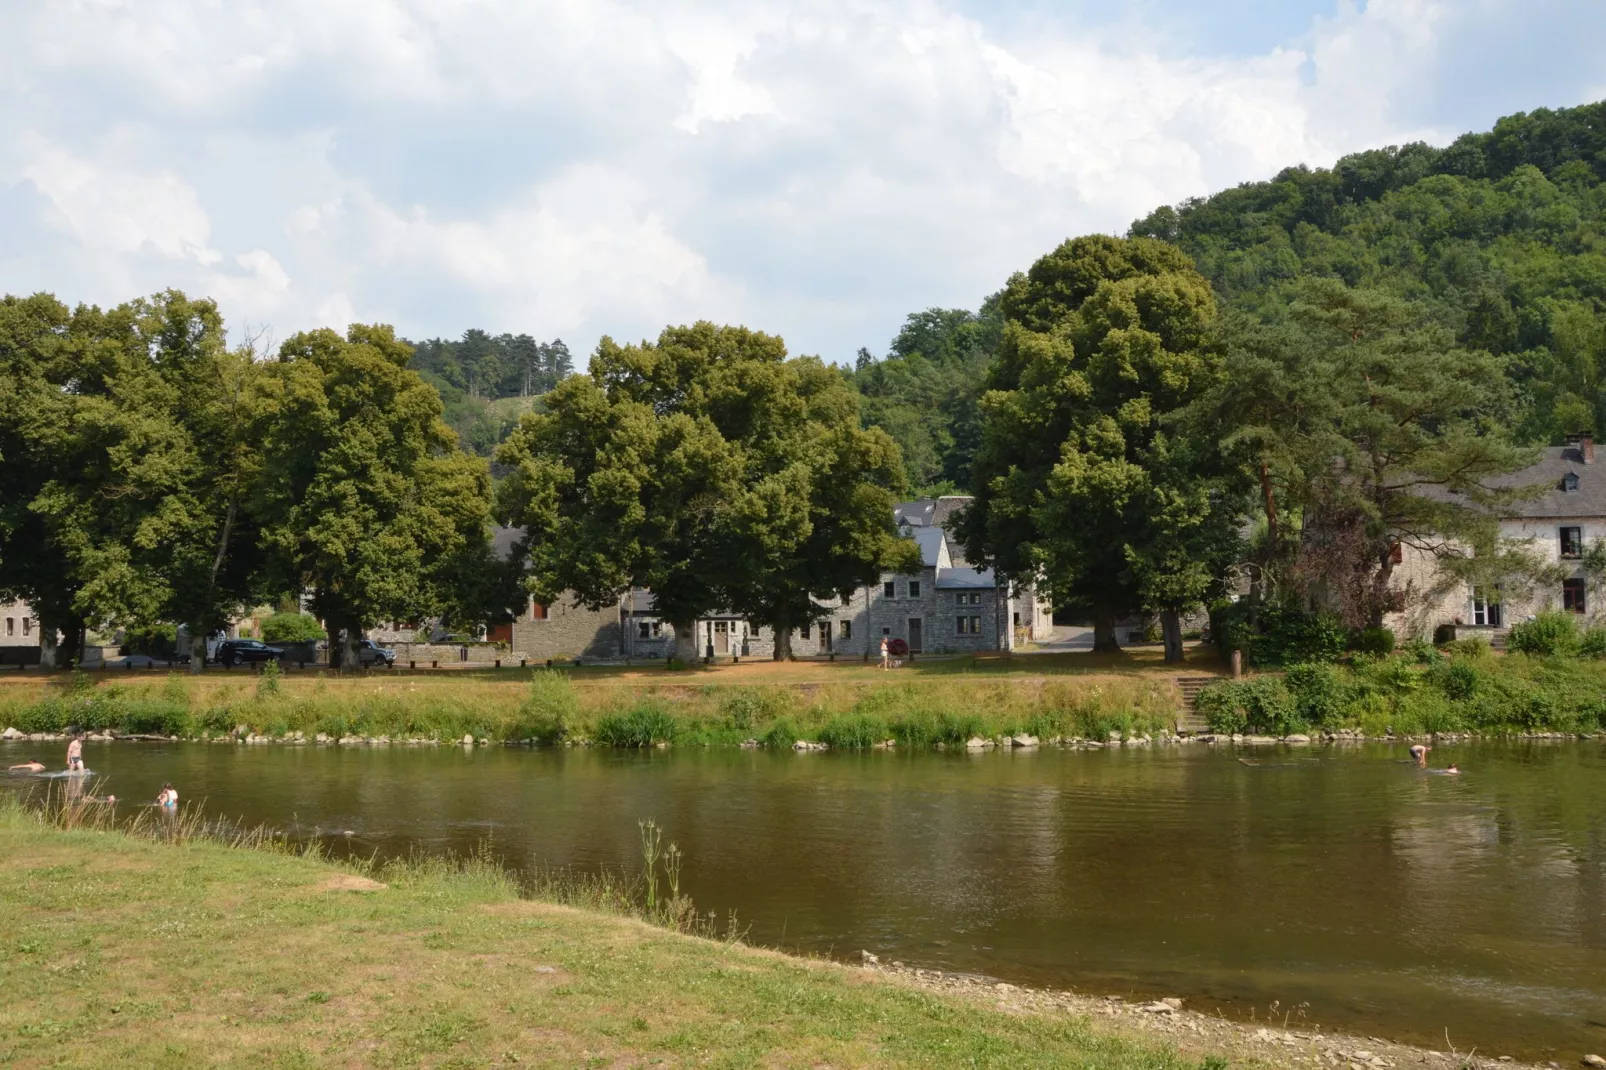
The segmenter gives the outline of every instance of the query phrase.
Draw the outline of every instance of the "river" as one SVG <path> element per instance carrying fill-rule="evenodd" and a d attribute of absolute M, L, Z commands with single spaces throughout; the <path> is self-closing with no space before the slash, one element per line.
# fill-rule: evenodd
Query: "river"
<path fill-rule="evenodd" d="M 757 751 L 352 747 L 87 743 L 86 761 L 120 797 L 149 797 L 171 780 L 189 805 L 358 853 L 465 852 L 487 843 L 512 866 L 639 867 L 637 819 L 653 817 L 686 854 L 684 885 L 702 910 L 737 911 L 753 943 L 856 960 L 861 948 L 904 962 L 1098 994 L 1186 997 L 1191 1008 L 1446 1047 L 1544 1060 L 1606 1049 L 1606 745 L 1580 744 L 1471 744 L 1434 750 L 1434 765 L 1460 762 L 1463 776 L 1426 775 L 1406 762 L 1403 746 L 1230 751 L 1201 746 L 1097 751 L 1028 750 L 974 754 L 780 753 Z M 61 744 L 0 744 L 5 765 L 36 753 L 59 769 Z"/>

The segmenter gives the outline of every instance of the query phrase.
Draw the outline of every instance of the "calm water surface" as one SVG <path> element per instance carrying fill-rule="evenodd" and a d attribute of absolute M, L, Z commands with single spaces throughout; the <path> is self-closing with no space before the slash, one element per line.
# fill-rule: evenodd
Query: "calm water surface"
<path fill-rule="evenodd" d="M 856 959 L 861 947 L 904 962 L 1105 994 L 1187 997 L 1195 1009 L 1292 1019 L 1444 1048 L 1446 1028 L 1457 1049 L 1555 1059 L 1606 1049 L 1606 747 L 1580 744 L 1440 747 L 1434 763 L 1461 762 L 1461 778 L 1427 775 L 1405 763 L 1403 747 L 1285 750 L 1250 756 L 1198 747 L 1115 751 L 851 755 L 758 752 L 261 747 L 191 744 L 87 744 L 86 761 L 120 797 L 148 797 L 170 779 L 188 804 L 370 854 L 467 850 L 488 842 L 514 866 L 635 867 L 639 818 L 655 817 L 688 856 L 684 883 L 702 910 L 739 911 L 753 942 Z M 60 744 L 0 744 L 6 765 L 34 752 L 60 768 Z"/>

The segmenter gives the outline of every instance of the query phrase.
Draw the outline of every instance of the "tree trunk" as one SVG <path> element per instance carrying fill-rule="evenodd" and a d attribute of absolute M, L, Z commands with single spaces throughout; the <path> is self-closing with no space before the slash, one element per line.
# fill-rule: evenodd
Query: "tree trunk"
<path fill-rule="evenodd" d="M 58 633 L 57 629 L 53 622 L 49 622 L 41 618 L 39 622 L 40 635 L 41 667 L 47 671 L 53 670 L 58 667 L 59 656 Z"/>
<path fill-rule="evenodd" d="M 686 665 L 694 665 L 699 659 L 698 639 L 695 620 L 682 622 L 670 622 L 675 637 L 674 652 L 674 659 Z"/>
<path fill-rule="evenodd" d="M 1263 460 L 1259 466 L 1259 474 L 1265 512 L 1268 524 L 1267 551 L 1267 560 L 1275 560 L 1278 547 L 1278 518 L 1272 482 L 1268 464 Z"/>
<path fill-rule="evenodd" d="M 63 643 L 58 659 L 68 667 L 75 668 L 81 667 L 85 653 L 86 633 L 86 624 L 82 617 L 70 617 L 67 625 L 63 630 Z"/>
<path fill-rule="evenodd" d="M 1094 603 L 1094 652 L 1119 652 L 1121 648 L 1117 639 L 1115 629 L 1115 618 L 1113 610 L 1107 602 L 1100 600 Z"/>
<path fill-rule="evenodd" d="M 775 637 L 772 656 L 773 661 L 789 661 L 794 660 L 792 645 L 792 636 L 793 630 L 789 617 L 783 613 L 778 615 L 772 626 Z"/>
<path fill-rule="evenodd" d="M 1165 651 L 1164 660 L 1166 664 L 1180 664 L 1184 658 L 1182 630 L 1180 615 L 1176 609 L 1167 608 L 1160 612 Z"/>
<path fill-rule="evenodd" d="M 204 626 L 198 627 L 192 625 L 189 637 L 190 643 L 190 659 L 189 670 L 191 674 L 199 674 L 203 672 L 206 659 L 207 647 L 207 634 Z"/>
<path fill-rule="evenodd" d="M 355 671 L 361 666 L 357 654 L 357 645 L 360 629 L 348 626 L 341 629 L 341 672 Z"/>

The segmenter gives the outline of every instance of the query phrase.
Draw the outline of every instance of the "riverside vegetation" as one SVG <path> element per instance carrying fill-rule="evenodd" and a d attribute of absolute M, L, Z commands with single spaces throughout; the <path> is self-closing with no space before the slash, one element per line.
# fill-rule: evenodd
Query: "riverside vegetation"
<path fill-rule="evenodd" d="M 1198 710 L 1213 731 L 1284 735 L 1312 730 L 1358 729 L 1366 735 L 1590 733 L 1606 729 L 1606 630 L 1580 630 L 1571 614 L 1547 613 L 1513 627 L 1509 639 L 1510 654 L 1496 655 L 1481 640 L 1460 640 L 1438 648 L 1419 642 L 1398 653 L 1353 655 L 1348 665 L 1317 661 L 1290 664 L 1282 674 L 1260 674 L 1241 681 L 1222 680 L 1199 693 Z"/>
<path fill-rule="evenodd" d="M 584 741 L 622 747 L 673 745 L 735 746 L 750 741 L 780 747 L 804 740 L 841 748 L 867 748 L 893 739 L 899 747 L 962 745 L 973 736 L 1027 735 L 1103 738 L 1111 731 L 1149 733 L 1170 729 L 1176 714 L 1176 695 L 1168 679 L 1113 674 L 1041 679 L 936 674 L 897 682 L 858 679 L 794 685 L 697 683 L 668 677 L 588 679 L 561 669 L 480 677 L 397 676 L 353 678 L 282 676 L 271 669 L 254 678 L 192 678 L 176 673 L 157 680 L 111 682 L 78 672 L 41 685 L 14 684 L 0 689 L 0 724 L 28 733 L 59 733 L 69 728 L 190 738 L 234 732 L 239 726 L 269 738 L 290 734 L 457 740 L 467 735 L 486 740 L 548 744 Z"/>
<path fill-rule="evenodd" d="M 1083 1017 L 1012 1013 L 882 979 L 865 971 L 690 936 L 619 915 L 544 901 L 485 859 L 401 863 L 364 875 L 282 849 L 244 850 L 201 835 L 167 844 L 111 827 L 71 829 L 13 803 L 0 810 L 0 901 L 6 902 L 7 949 L 0 957 L 0 983 L 10 995 L 0 1008 L 0 1061 L 10 1065 L 419 1065 L 687 1063 L 727 1067 L 763 1065 L 904 1066 L 1096 1066 L 1119 1070 L 1179 1070 L 1194 1065 L 1168 1045 L 1095 1031 Z M 96 919 L 93 937 L 82 926 L 86 911 Z"/>

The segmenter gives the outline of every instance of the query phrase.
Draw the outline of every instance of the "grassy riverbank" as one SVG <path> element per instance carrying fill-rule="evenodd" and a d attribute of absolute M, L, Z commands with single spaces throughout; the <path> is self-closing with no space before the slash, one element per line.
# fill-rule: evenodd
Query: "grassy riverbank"
<path fill-rule="evenodd" d="M 1079 1016 L 1005 1012 L 857 970 L 674 933 L 629 919 L 523 899 L 507 877 L 493 868 L 416 865 L 379 873 L 381 888 L 317 860 L 202 841 L 172 846 L 110 831 L 64 831 L 13 805 L 0 812 L 0 928 L 4 934 L 0 965 L 0 1064 L 71 1066 L 404 1066 L 565 1065 L 1097 1067 L 1117 1070 L 1198 1066 L 1159 1043 L 1095 1030 Z"/>
<path fill-rule="evenodd" d="M 81 673 L 0 686 L 0 724 L 28 732 L 59 732 L 68 727 L 187 737 L 228 732 L 241 725 L 271 737 L 293 732 L 454 740 L 466 734 L 498 741 L 533 739 L 546 744 L 578 739 L 623 746 L 655 744 L 733 746 L 750 739 L 785 747 L 800 739 L 861 748 L 892 738 L 904 747 L 962 743 L 970 736 L 1025 732 L 1042 737 L 1073 735 L 1102 739 L 1110 730 L 1151 732 L 1172 726 L 1178 695 L 1168 674 L 1141 671 L 1069 672 L 1061 660 L 1020 658 L 1006 672 L 988 665 L 969 673 L 961 665 L 887 674 L 857 666 L 739 666 L 742 671 L 622 672 L 582 669 L 433 674 L 376 673 L 350 678 L 299 673 L 276 677 L 213 673 L 197 677 L 176 673 L 123 677 Z"/>
<path fill-rule="evenodd" d="M 1606 660 L 1562 656 L 1496 655 L 1476 645 L 1447 653 L 1433 650 L 1418 657 L 1402 654 L 1380 659 L 1358 658 L 1349 666 L 1323 664 L 1294 666 L 1281 675 L 1267 674 L 1214 684 L 1199 696 L 1199 710 L 1214 730 L 1282 734 L 1317 730 L 1358 729 L 1368 735 L 1452 733 L 1519 734 L 1542 732 L 1590 733 L 1606 729 Z"/>

